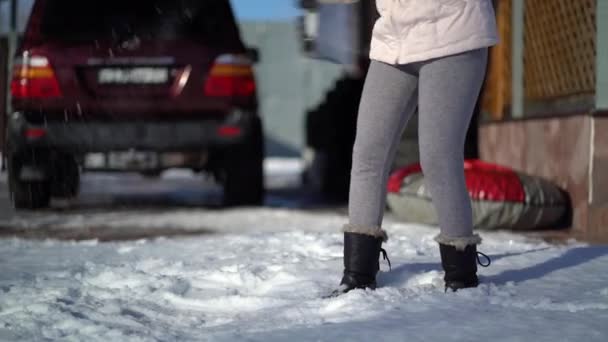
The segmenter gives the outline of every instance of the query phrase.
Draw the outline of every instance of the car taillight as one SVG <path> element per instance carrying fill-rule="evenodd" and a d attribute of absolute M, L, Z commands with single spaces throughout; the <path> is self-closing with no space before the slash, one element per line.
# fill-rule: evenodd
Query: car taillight
<path fill-rule="evenodd" d="M 206 96 L 217 97 L 248 97 L 254 95 L 256 90 L 256 86 L 253 72 L 251 62 L 246 56 L 236 55 L 220 55 L 216 60 L 205 83 L 204 90 Z"/>
<path fill-rule="evenodd" d="M 222 126 L 217 129 L 217 132 L 219 136 L 224 137 L 234 137 L 238 136 L 242 133 L 242 129 L 239 127 L 226 125 L 228 126 Z"/>
<path fill-rule="evenodd" d="M 24 135 L 28 138 L 32 139 L 36 139 L 44 137 L 47 134 L 46 129 L 42 128 L 29 128 L 25 130 Z"/>
<path fill-rule="evenodd" d="M 23 58 L 16 59 L 13 69 L 13 74 L 11 84 L 11 95 L 15 98 L 19 99 L 36 98 L 47 98 L 60 97 L 61 93 L 58 82 L 53 69 L 50 64 L 47 58 L 42 56 L 31 56 L 24 54 Z"/>

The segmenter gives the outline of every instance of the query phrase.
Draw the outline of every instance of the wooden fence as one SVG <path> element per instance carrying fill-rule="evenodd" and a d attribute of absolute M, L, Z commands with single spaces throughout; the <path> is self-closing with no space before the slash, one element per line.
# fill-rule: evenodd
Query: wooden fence
<path fill-rule="evenodd" d="M 593 96 L 595 91 L 596 63 L 596 0 L 525 0 L 524 47 L 524 103 L 549 101 L 586 96 Z M 491 59 L 483 99 L 483 110 L 494 119 L 504 119 L 506 109 L 510 106 L 512 86 L 511 82 L 512 14 L 512 0 L 498 0 L 496 6 L 498 27 L 502 42 L 491 50 Z"/>

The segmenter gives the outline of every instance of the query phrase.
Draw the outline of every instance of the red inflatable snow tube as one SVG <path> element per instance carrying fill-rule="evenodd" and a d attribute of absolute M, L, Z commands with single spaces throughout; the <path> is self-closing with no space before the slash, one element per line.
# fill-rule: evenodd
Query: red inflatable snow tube
<path fill-rule="evenodd" d="M 543 179 L 517 172 L 510 168 L 477 160 L 466 160 L 464 166 L 466 185 L 471 197 L 475 228 L 488 230 L 503 229 L 529 230 L 546 228 L 554 226 L 562 226 L 570 211 L 570 203 L 568 195 L 556 185 Z M 388 180 L 388 205 L 397 216 L 406 221 L 433 225 L 437 223 L 436 214 L 427 189 L 424 185 L 424 178 L 420 164 L 414 164 L 395 171 Z"/>

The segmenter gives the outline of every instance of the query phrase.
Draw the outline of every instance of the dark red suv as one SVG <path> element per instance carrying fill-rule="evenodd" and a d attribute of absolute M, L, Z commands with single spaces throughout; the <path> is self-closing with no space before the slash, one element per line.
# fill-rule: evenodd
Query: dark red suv
<path fill-rule="evenodd" d="M 223 185 L 227 205 L 257 205 L 263 201 L 263 135 L 258 109 L 252 63 L 257 58 L 255 50 L 246 48 L 242 41 L 228 0 L 37 0 L 33 7 L 22 44 L 16 57 L 11 86 L 13 112 L 9 117 L 7 140 L 10 190 L 15 207 L 34 209 L 48 206 L 52 197 L 75 197 L 79 186 L 79 175 L 85 154 L 123 151 L 151 152 L 160 157 L 155 162 L 137 171 L 151 173 L 170 167 L 188 167 L 212 172 Z M 178 154 L 181 158 L 162 158 Z"/>

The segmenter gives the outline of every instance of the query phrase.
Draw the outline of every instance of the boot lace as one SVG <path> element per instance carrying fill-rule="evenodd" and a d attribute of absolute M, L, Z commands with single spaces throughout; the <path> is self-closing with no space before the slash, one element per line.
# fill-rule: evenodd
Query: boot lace
<path fill-rule="evenodd" d="M 391 263 L 387 253 L 385 249 L 381 248 L 380 247 L 381 254 L 382 252 L 383 259 L 387 261 L 389 267 L 389 271 L 392 271 Z"/>
<path fill-rule="evenodd" d="M 486 268 L 484 267 L 489 267 L 491 264 L 491 260 L 489 256 L 481 252 L 477 252 L 477 261 L 480 266 Z M 486 263 L 482 263 L 480 256 L 486 259 L 487 261 Z"/>

